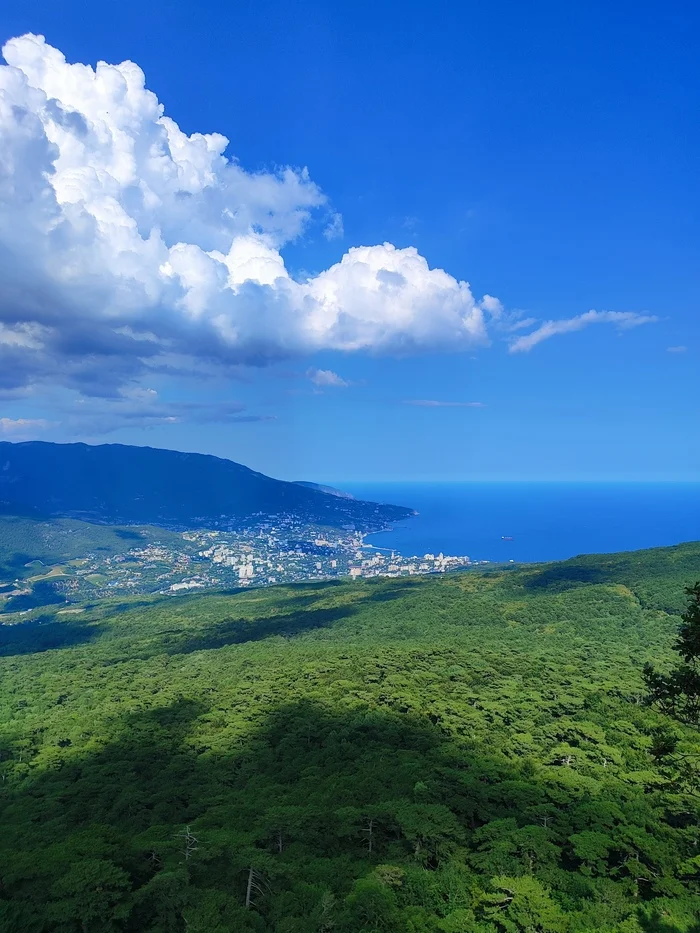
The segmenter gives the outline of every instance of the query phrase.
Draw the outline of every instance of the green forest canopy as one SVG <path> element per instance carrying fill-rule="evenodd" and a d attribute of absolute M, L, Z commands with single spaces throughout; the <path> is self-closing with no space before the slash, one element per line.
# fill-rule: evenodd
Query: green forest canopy
<path fill-rule="evenodd" d="M 700 753 L 698 730 L 673 721 L 644 702 L 643 665 L 669 666 L 686 586 L 700 578 L 700 543 L 644 552 L 586 557 L 551 565 L 429 578 L 322 584 L 100 605 L 84 611 L 2 628 L 0 766 L 0 929 L 16 933 L 253 933 L 516 933 L 521 930 L 548 933 L 697 933 L 700 914 L 700 791 L 688 766 Z M 673 730 L 679 766 L 649 754 L 658 729 Z"/>

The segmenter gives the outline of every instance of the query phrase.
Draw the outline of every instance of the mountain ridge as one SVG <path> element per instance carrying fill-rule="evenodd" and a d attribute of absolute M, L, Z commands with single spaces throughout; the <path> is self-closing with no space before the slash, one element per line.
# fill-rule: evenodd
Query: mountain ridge
<path fill-rule="evenodd" d="M 253 517 L 288 514 L 330 526 L 353 524 L 368 530 L 412 515 L 411 509 L 330 495 L 323 490 L 293 482 L 278 480 L 231 460 L 212 455 L 119 444 L 92 445 L 81 443 L 59 444 L 45 441 L 5 442 L 0 442 L 0 513 L 76 518 L 110 524 L 148 523 L 165 526 L 188 527 L 244 521 Z"/>
<path fill-rule="evenodd" d="M 308 481 L 295 481 L 295 485 L 310 489 L 312 489 L 325 494 L 345 499 L 354 499 L 355 497 L 349 493 L 332 486 L 317 483 Z"/>

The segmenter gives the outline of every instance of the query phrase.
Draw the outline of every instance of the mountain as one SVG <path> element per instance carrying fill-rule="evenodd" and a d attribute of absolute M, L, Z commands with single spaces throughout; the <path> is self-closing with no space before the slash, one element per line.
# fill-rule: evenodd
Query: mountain
<path fill-rule="evenodd" d="M 336 527 L 351 523 L 364 530 L 371 530 L 413 514 L 409 508 L 384 505 L 330 495 L 320 489 L 274 479 L 235 462 L 208 455 L 115 444 L 93 446 L 79 443 L 59 444 L 44 442 L 0 443 L 0 513 L 69 517 L 111 524 L 145 523 L 175 527 L 205 526 L 228 521 L 242 521 L 256 515 L 294 514 L 298 518 Z"/>
<path fill-rule="evenodd" d="M 345 499 L 354 499 L 354 496 L 348 493 L 333 487 L 306 481 L 296 481 L 295 485 L 301 486 L 305 488 L 311 489 L 330 495 Z"/>

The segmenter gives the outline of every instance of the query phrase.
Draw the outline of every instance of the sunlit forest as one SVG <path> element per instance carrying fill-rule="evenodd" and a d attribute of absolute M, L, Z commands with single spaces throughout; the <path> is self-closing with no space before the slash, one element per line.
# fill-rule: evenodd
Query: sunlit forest
<path fill-rule="evenodd" d="M 700 543 L 642 552 L 580 558 L 556 564 L 396 580 L 327 584 L 97 604 L 59 615 L 46 610 L 28 622 L 0 629 L 1 722 L 0 743 L 0 929 L 9 933 L 586 933 L 697 933 L 700 929 L 700 736 L 695 722 L 654 701 L 647 664 L 663 674 L 677 663 L 676 639 L 691 587 L 700 577 Z"/>

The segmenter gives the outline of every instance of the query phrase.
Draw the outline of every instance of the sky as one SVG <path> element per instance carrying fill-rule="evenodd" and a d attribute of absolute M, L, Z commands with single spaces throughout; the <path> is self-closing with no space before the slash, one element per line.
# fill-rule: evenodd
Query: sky
<path fill-rule="evenodd" d="M 127 443 L 213 453 L 278 477 L 326 482 L 414 480 L 694 480 L 700 478 L 699 129 L 700 68 L 695 46 L 700 14 L 692 3 L 399 3 L 165 2 L 6 0 L 0 18 L 4 63 L 0 68 L 0 439 Z"/>

